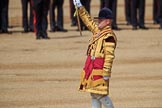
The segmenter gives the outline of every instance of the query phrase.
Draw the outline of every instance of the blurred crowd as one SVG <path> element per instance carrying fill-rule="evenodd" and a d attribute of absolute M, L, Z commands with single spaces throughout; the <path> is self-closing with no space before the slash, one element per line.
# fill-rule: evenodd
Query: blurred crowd
<path fill-rule="evenodd" d="M 48 21 L 47 17 L 49 13 L 49 16 L 50 32 L 68 32 L 68 30 L 64 28 L 64 14 L 63 10 L 64 0 L 21 0 L 22 10 L 22 21 L 23 33 L 34 32 L 35 32 L 36 36 L 36 39 L 41 39 L 41 38 L 45 39 L 49 39 L 47 32 L 48 22 Z M 124 10 L 125 8 L 125 14 L 126 24 L 132 26 L 132 30 L 143 29 L 143 30 L 147 30 L 149 28 L 145 26 L 145 4 L 146 0 L 124 0 L 125 5 Z M 0 0 L 0 34 L 7 33 L 12 33 L 8 31 L 9 24 L 8 21 L 9 0 Z M 100 0 L 100 9 L 104 7 L 107 7 L 111 9 L 113 13 L 113 16 L 112 29 L 117 30 L 118 30 L 122 29 L 118 27 L 117 22 L 117 0 Z M 159 29 L 161 29 L 162 31 L 162 0 L 153 0 L 153 5 L 152 3 L 153 9 L 152 13 L 153 19 L 153 23 L 155 24 L 159 24 Z M 69 0 L 70 12 L 71 26 L 77 26 L 78 24 L 77 19 L 74 15 L 75 11 L 75 7 L 73 4 L 73 0 Z M 91 7 L 90 9 L 91 0 L 81 0 L 81 2 L 85 7 L 88 12 L 91 13 Z M 84 31 L 84 30 L 88 30 L 86 26 L 84 25 L 82 21 L 80 21 L 80 29 Z M 29 16 L 28 14 L 28 9 L 30 12 Z"/>

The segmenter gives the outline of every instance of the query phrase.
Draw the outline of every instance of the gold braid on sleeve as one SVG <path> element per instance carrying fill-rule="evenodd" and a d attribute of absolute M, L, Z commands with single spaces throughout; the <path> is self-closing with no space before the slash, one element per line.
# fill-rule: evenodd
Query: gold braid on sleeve
<path fill-rule="evenodd" d="M 84 23 L 93 34 L 97 33 L 99 31 L 98 27 L 95 22 L 94 22 L 89 14 L 83 6 L 79 8 L 79 14 L 81 18 Z"/>
<path fill-rule="evenodd" d="M 114 52 L 116 45 L 115 47 L 115 43 L 110 42 L 106 42 L 105 41 L 104 46 L 105 60 L 103 70 L 104 70 L 103 75 L 104 76 L 112 77 L 111 76 L 111 71 L 113 60 L 115 57 Z"/>

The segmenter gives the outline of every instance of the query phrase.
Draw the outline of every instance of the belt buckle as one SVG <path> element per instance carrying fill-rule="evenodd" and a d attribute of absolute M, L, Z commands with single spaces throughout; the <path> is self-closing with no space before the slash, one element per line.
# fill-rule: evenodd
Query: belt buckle
<path fill-rule="evenodd" d="M 91 60 L 95 60 L 95 56 L 91 56 Z"/>

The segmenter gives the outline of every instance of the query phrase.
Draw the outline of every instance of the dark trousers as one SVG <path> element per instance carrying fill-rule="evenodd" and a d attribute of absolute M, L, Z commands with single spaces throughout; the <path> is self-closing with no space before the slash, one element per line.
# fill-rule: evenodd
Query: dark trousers
<path fill-rule="evenodd" d="M 0 29 L 3 31 L 7 31 L 8 29 L 8 10 L 9 0 L 0 0 Z"/>
<path fill-rule="evenodd" d="M 34 11 L 34 24 L 37 37 L 38 36 L 44 35 L 42 36 L 47 35 L 47 31 L 48 23 L 47 18 L 49 6 L 50 0 L 32 0 L 32 3 Z"/>
<path fill-rule="evenodd" d="M 145 0 L 130 0 L 132 1 L 131 4 L 131 9 L 132 23 L 133 26 L 139 26 L 137 25 L 141 26 L 144 26 L 144 22 L 145 8 Z M 137 13 L 138 11 L 138 15 L 137 17 Z"/>
<path fill-rule="evenodd" d="M 83 5 L 90 15 L 90 4 L 91 0 L 81 0 L 82 5 Z M 81 29 L 85 29 L 87 28 L 86 27 L 82 20 L 80 20 Z M 84 27 L 85 27 L 85 28 L 84 28 Z"/>
<path fill-rule="evenodd" d="M 160 2 L 159 1 L 161 0 L 153 0 L 153 20 L 155 23 L 159 23 L 159 21 L 158 17 L 160 13 L 159 12 L 159 8 L 160 8 L 159 4 Z"/>
<path fill-rule="evenodd" d="M 31 2 L 30 1 L 32 0 L 21 0 L 22 6 L 22 15 L 23 17 L 22 18 L 23 28 L 27 30 L 29 28 L 32 30 L 34 30 L 33 21 L 33 14 Z M 30 3 L 30 19 L 28 22 L 28 3 Z"/>
<path fill-rule="evenodd" d="M 125 0 L 125 14 L 127 23 L 131 23 L 131 0 Z"/>
<path fill-rule="evenodd" d="M 89 14 L 90 14 L 90 4 L 91 0 L 81 0 L 82 5 L 85 7 Z"/>
<path fill-rule="evenodd" d="M 159 9 L 160 13 L 159 11 L 159 18 L 158 16 L 159 20 L 161 29 L 162 27 L 162 0 L 159 0 L 159 4 L 160 8 L 159 7 L 160 11 Z"/>
<path fill-rule="evenodd" d="M 64 0 L 51 0 L 50 9 L 50 24 L 51 30 L 56 28 L 56 26 L 60 28 L 63 28 L 63 6 Z M 56 17 L 55 13 L 55 9 L 57 6 L 57 23 L 55 20 L 55 15 Z"/>
<path fill-rule="evenodd" d="M 76 25 L 76 17 L 74 17 L 75 9 L 75 7 L 73 3 L 73 0 L 69 0 L 70 8 L 70 15 L 71 23 L 74 25 Z"/>
<path fill-rule="evenodd" d="M 104 8 L 106 3 L 105 4 L 105 0 L 100 0 L 100 9 Z"/>
<path fill-rule="evenodd" d="M 0 30 L 1 32 L 2 20 L 1 16 L 2 12 L 2 1 L 0 1 Z"/>

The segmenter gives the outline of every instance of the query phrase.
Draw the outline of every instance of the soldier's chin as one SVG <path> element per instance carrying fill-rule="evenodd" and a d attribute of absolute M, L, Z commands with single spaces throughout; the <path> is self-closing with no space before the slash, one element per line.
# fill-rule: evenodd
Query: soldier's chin
<path fill-rule="evenodd" d="M 98 28 L 101 29 L 104 27 L 100 25 L 99 26 L 98 24 Z"/>
<path fill-rule="evenodd" d="M 104 28 L 105 26 L 99 24 L 98 27 L 100 30 Z"/>

